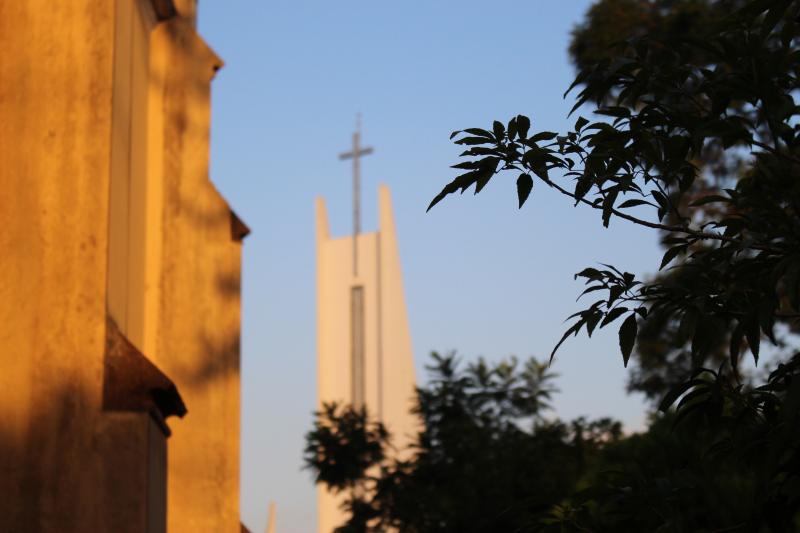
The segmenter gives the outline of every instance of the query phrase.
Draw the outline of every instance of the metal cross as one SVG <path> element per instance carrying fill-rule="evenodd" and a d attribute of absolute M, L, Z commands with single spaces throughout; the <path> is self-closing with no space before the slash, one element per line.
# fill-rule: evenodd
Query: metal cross
<path fill-rule="evenodd" d="M 358 113 L 356 123 L 356 130 L 353 134 L 352 139 L 352 151 L 339 154 L 339 160 L 353 159 L 353 275 L 357 277 L 357 240 L 361 230 L 360 225 L 360 157 L 373 153 L 373 147 L 366 147 L 362 148 L 360 145 L 360 139 L 361 117 Z"/>

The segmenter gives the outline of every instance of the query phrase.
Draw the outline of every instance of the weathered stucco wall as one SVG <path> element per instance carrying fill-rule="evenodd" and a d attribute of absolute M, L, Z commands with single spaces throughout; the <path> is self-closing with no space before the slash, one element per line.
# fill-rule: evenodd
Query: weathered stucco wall
<path fill-rule="evenodd" d="M 0 2 L 0 118 L 0 340 L 0 495 L 0 513 L 3 531 L 73 532 L 146 530 L 146 497 L 147 471 L 140 468 L 146 460 L 150 420 L 147 414 L 102 412 L 103 362 L 105 339 L 108 185 L 110 148 L 114 2 L 102 1 L 53 2 L 32 0 L 24 2 Z"/>
<path fill-rule="evenodd" d="M 214 531 L 222 533 L 239 531 L 239 428 L 240 395 L 239 378 L 240 260 L 241 244 L 232 233 L 232 212 L 208 178 L 208 160 L 210 111 L 210 81 L 222 62 L 196 34 L 192 26 L 183 20 L 174 20 L 168 28 L 174 57 L 166 74 L 165 104 L 162 265 L 158 344 L 154 360 L 177 385 L 189 409 L 186 418 L 172 423 L 173 436 L 170 440 L 168 518 L 170 532 Z"/>
<path fill-rule="evenodd" d="M 177 384 L 190 411 L 184 420 L 172 421 L 173 435 L 169 440 L 169 487 L 164 487 L 164 435 L 148 413 L 104 411 L 103 388 L 109 276 L 110 186 L 122 166 L 113 162 L 115 132 L 126 131 L 134 119 L 120 110 L 120 99 L 129 97 L 119 70 L 119 6 L 129 10 L 150 0 L 0 1 L 0 196 L 0 496 L 0 531 L 158 533 L 164 530 L 167 500 L 170 532 L 239 532 L 239 278 L 241 243 L 233 237 L 231 212 L 208 179 L 209 82 L 220 62 L 195 33 L 193 1 L 178 1 L 178 16 L 157 23 L 151 34 L 147 115 L 145 119 L 145 155 L 132 175 L 147 174 L 147 186 L 142 188 L 144 209 L 125 223 L 141 224 L 146 253 L 130 255 L 128 267 L 141 270 L 138 323 L 121 324 L 141 351 Z M 154 14 L 170 2 L 153 0 Z"/>

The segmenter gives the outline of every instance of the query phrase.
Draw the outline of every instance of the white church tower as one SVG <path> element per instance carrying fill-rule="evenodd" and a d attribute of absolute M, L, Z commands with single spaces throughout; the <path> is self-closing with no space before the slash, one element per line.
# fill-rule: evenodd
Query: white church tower
<path fill-rule="evenodd" d="M 371 416 L 383 422 L 391 433 L 396 447 L 401 450 L 418 430 L 418 421 L 409 411 L 413 404 L 415 382 L 412 350 L 395 228 L 389 189 L 384 185 L 379 186 L 379 230 L 369 233 L 360 233 L 358 157 L 372 151 L 359 148 L 357 131 L 353 140 L 353 151 L 341 157 L 354 159 L 354 235 L 331 239 L 324 199 L 318 198 L 316 204 L 317 261 L 317 339 L 318 347 L 317 370 L 319 407 L 325 402 L 336 402 L 366 407 Z M 345 514 L 340 508 L 345 496 L 331 494 L 322 486 L 318 486 L 318 533 L 330 533 L 345 521 Z"/>

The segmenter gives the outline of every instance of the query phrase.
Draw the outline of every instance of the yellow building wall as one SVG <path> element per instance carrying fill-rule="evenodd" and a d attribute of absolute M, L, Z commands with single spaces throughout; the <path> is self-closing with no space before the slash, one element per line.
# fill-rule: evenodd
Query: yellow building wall
<path fill-rule="evenodd" d="M 239 532 L 239 462 L 240 396 L 239 351 L 241 242 L 232 235 L 232 212 L 209 179 L 208 168 L 210 111 L 210 83 L 221 62 L 196 33 L 189 21 L 179 18 L 166 24 L 170 47 L 165 69 L 163 181 L 161 197 L 164 206 L 162 223 L 157 346 L 153 357 L 157 365 L 176 383 L 189 410 L 185 418 L 172 422 L 173 435 L 170 440 L 168 483 L 168 529 L 169 533 L 192 532 Z"/>
<path fill-rule="evenodd" d="M 0 64 L 0 235 L 0 498 L 0 529 L 7 531 L 66 532 L 104 531 L 149 532 L 146 501 L 148 471 L 143 469 L 150 446 L 151 419 L 145 413 L 111 413 L 102 411 L 105 336 L 108 211 L 115 3 L 102 1 L 53 2 L 48 1 L 0 2 L 0 47 L 5 55 Z"/>
<path fill-rule="evenodd" d="M 104 362 L 107 312 L 115 318 L 133 343 L 176 383 L 190 412 L 183 420 L 170 420 L 174 435 L 169 439 L 167 503 L 170 532 L 239 532 L 239 282 L 241 242 L 232 231 L 233 214 L 208 179 L 209 83 L 220 63 L 194 29 L 195 2 L 177 2 L 177 15 L 166 20 L 148 19 L 146 54 L 132 55 L 139 77 L 120 69 L 122 48 L 141 46 L 141 35 L 124 27 L 142 5 L 152 15 L 172 5 L 166 0 L 0 1 L 0 192 L 0 401 L 0 531 L 161 533 L 165 522 L 157 480 L 163 435 L 148 414 L 103 410 Z M 139 211 L 123 215 L 122 227 L 111 223 L 123 211 L 111 193 L 113 182 L 130 180 L 125 205 L 139 205 Z M 113 308 L 115 288 L 133 293 L 123 297 L 125 311 Z M 146 103 L 119 108 L 133 94 L 145 96 Z M 120 265 L 113 263 L 118 244 L 127 247 Z M 147 133 L 132 142 L 125 132 L 143 130 Z M 144 92 L 134 90 L 144 80 Z"/>
<path fill-rule="evenodd" d="M 351 357 L 351 287 L 360 285 L 364 291 L 365 362 L 364 369 L 365 405 L 370 415 L 383 422 L 392 435 L 394 444 L 399 448 L 406 447 L 418 429 L 416 418 L 409 412 L 413 405 L 415 381 L 411 340 L 404 297 L 399 254 L 389 189 L 383 184 L 379 189 L 379 231 L 358 235 L 358 267 L 354 276 L 353 261 L 353 237 L 331 238 L 324 200 L 317 198 L 317 374 L 319 406 L 327 402 L 352 403 Z M 335 495 L 318 486 L 318 532 L 329 533 L 344 522 L 345 516 L 341 509 L 345 494 Z"/>

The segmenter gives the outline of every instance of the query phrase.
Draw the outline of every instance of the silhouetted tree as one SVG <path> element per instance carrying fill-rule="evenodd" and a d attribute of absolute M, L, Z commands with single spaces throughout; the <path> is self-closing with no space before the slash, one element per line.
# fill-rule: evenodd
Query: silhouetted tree
<path fill-rule="evenodd" d="M 498 172 L 516 171 L 520 207 L 533 189 L 533 176 L 576 202 L 598 210 L 606 227 L 616 218 L 672 234 L 661 268 L 683 256 L 681 283 L 641 283 L 631 274 L 613 269 L 588 268 L 575 276 L 586 279 L 588 291 L 603 290 L 609 295 L 578 314 L 565 338 L 585 327 L 589 333 L 624 316 L 619 340 L 626 365 L 638 333 L 637 320 L 679 316 L 696 355 L 709 351 L 709 333 L 732 323 L 735 334 L 729 355 L 736 361 L 745 338 L 757 359 L 762 333 L 773 340 L 776 319 L 797 316 L 800 236 L 798 230 L 798 196 L 797 109 L 791 93 L 797 89 L 798 56 L 795 15 L 797 2 L 753 2 L 715 25 L 704 35 L 666 45 L 649 37 L 633 38 L 626 43 L 628 53 L 612 61 L 605 59 L 581 71 L 574 85 L 584 84 L 573 110 L 591 101 L 599 103 L 595 113 L 611 117 L 612 122 L 578 119 L 574 129 L 561 136 L 551 132 L 529 133 L 530 119 L 519 115 L 505 125 L 496 121 L 491 131 L 475 128 L 454 132 L 458 143 L 470 147 L 461 155 L 472 158 L 453 167 L 467 170 L 442 190 L 430 207 L 452 192 L 463 191 L 474 184 L 478 193 Z M 695 158 L 716 141 L 732 152 L 751 154 L 739 181 L 721 194 L 697 197 L 682 210 L 679 202 L 699 177 Z M 713 68 L 699 68 L 684 60 L 698 47 L 716 60 Z M 718 218 L 695 220 L 699 207 L 710 204 L 725 205 Z M 646 207 L 655 210 L 655 220 L 644 217 Z M 669 213 L 675 217 L 675 223 L 663 223 Z M 614 106 L 604 103 L 612 96 L 616 101 Z M 574 184 L 560 184 L 565 178 Z"/>
<path fill-rule="evenodd" d="M 317 482 L 348 495 L 348 521 L 338 532 L 381 532 L 393 527 L 404 532 L 524 531 L 535 527 L 557 503 L 573 493 L 578 482 L 596 461 L 600 450 L 621 438 L 620 423 L 605 419 L 590 422 L 580 419 L 567 423 L 546 420 L 543 416 L 555 391 L 547 366 L 530 359 L 521 369 L 515 360 L 489 365 L 483 361 L 462 367 L 454 356 L 433 355 L 429 384 L 417 391 L 416 411 L 422 427 L 408 450 L 395 450 L 381 423 L 370 421 L 366 412 L 346 406 L 327 406 L 318 414 L 314 429 L 307 436 L 305 463 L 315 474 Z"/>
<path fill-rule="evenodd" d="M 572 87 L 579 89 L 573 112 L 590 103 L 605 120 L 578 118 L 573 129 L 562 134 L 530 131 L 530 119 L 519 115 L 505 124 L 495 121 L 491 129 L 470 128 L 453 134 L 468 160 L 454 166 L 464 170 L 433 199 L 430 208 L 449 194 L 474 186 L 477 194 L 497 173 L 515 173 L 520 208 L 531 194 L 535 180 L 580 204 L 597 210 L 605 227 L 613 220 L 634 223 L 660 232 L 667 248 L 659 264 L 668 273 L 644 282 L 614 266 L 590 267 L 575 275 L 587 282 L 585 292 L 605 295 L 578 313 L 553 352 L 570 336 L 585 330 L 588 334 L 622 319 L 618 337 L 625 366 L 638 339 L 642 374 L 632 386 L 663 398 L 662 411 L 678 401 L 677 418 L 702 418 L 694 434 L 703 450 L 736 462 L 735 472 L 726 472 L 696 454 L 683 467 L 691 476 L 678 483 L 676 465 L 656 462 L 636 478 L 634 468 L 624 468 L 623 482 L 597 482 L 580 515 L 559 514 L 559 526 L 648 530 L 658 527 L 676 531 L 727 527 L 742 530 L 788 531 L 800 526 L 800 463 L 797 452 L 800 416 L 800 384 L 797 379 L 798 356 L 790 351 L 776 356 L 778 368 L 761 386 L 744 384 L 738 372 L 740 356 L 746 345 L 757 363 L 763 337 L 779 347 L 780 324 L 796 329 L 800 315 L 800 158 L 797 95 L 800 58 L 797 29 L 800 1 L 762 0 L 743 2 L 625 2 L 608 0 L 590 10 L 589 23 L 576 29 L 572 52 L 581 69 Z M 753 494 L 749 506 L 717 503 L 740 520 L 730 523 L 711 512 L 713 505 L 698 487 L 735 480 L 734 473 L 740 477 L 741 494 Z M 619 22 L 631 30 L 619 33 L 624 42 L 611 46 L 612 30 L 598 27 L 621 9 L 626 12 Z M 675 20 L 691 20 L 694 12 L 700 21 L 688 33 Z M 729 364 L 704 368 L 724 354 Z M 690 502 L 705 502 L 705 519 Z M 674 445 L 677 455 L 692 452 L 686 445 Z M 653 375 L 664 378 L 663 383 L 648 381 Z M 591 42 L 610 43 L 593 50 Z M 638 520 L 644 512 L 650 521 Z"/>
<path fill-rule="evenodd" d="M 685 40 L 702 34 L 705 28 L 743 6 L 745 0 L 599 0 L 589 9 L 583 22 L 574 28 L 569 51 L 573 62 L 579 70 L 602 61 L 627 56 L 631 51 L 624 44 L 632 38 L 646 36 L 667 48 L 680 47 Z M 688 358 L 691 348 L 678 320 L 663 318 L 641 324 L 633 357 L 634 363 L 628 379 L 628 390 L 642 393 L 655 403 L 671 388 L 685 380 L 696 366 L 718 367 L 727 358 L 731 327 L 712 330 L 709 343 L 713 348 Z M 704 196 L 717 195 L 736 184 L 747 168 L 743 163 L 743 153 L 735 150 L 726 151 L 721 139 L 708 138 L 704 149 L 691 160 L 698 170 L 694 183 L 682 195 L 670 194 L 669 201 L 679 207 L 664 216 L 670 225 L 678 223 L 676 212 L 685 212 L 689 203 Z M 702 47 L 694 47 L 690 52 L 682 55 L 682 60 L 700 69 L 715 65 L 715 58 Z M 720 216 L 728 208 L 723 203 L 695 206 L 693 216 L 699 225 Z M 660 282 L 681 284 L 682 273 L 668 268 L 657 275 Z M 731 101 L 739 114 L 754 114 L 756 109 L 748 109 L 745 101 Z M 661 237 L 665 251 L 671 247 L 672 233 L 663 230 Z M 759 135 L 766 138 L 769 134 L 767 126 L 761 123 Z M 610 102 L 614 90 L 613 86 L 605 102 Z M 748 377 L 744 370 L 742 378 Z"/>

